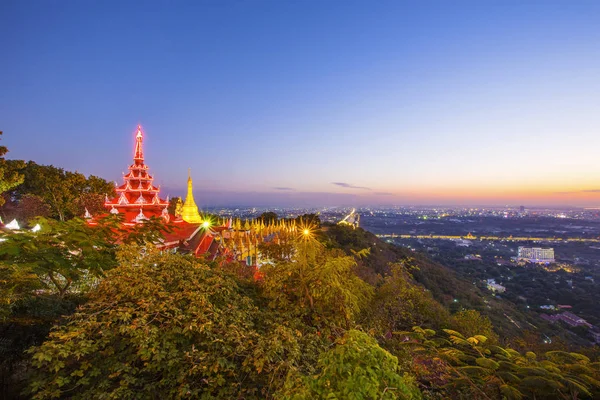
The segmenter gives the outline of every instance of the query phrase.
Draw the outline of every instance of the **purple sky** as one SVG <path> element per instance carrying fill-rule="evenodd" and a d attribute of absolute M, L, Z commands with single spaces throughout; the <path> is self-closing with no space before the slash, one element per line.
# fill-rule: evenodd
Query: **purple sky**
<path fill-rule="evenodd" d="M 134 131 L 139 122 L 146 132 L 146 158 L 165 196 L 183 194 L 188 168 L 192 168 L 197 202 L 203 207 L 233 204 L 266 205 L 453 204 L 545 204 L 600 205 L 600 116 L 597 97 L 600 92 L 600 1 L 425 1 L 421 2 L 377 1 L 87 1 L 3 0 L 0 4 L 0 45 L 4 62 L 0 64 L 0 129 L 11 158 L 29 159 L 119 181 L 131 158 Z"/>

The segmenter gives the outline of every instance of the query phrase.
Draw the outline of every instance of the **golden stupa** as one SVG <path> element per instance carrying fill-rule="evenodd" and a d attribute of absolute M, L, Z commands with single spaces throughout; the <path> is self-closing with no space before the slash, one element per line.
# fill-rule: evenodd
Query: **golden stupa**
<path fill-rule="evenodd" d="M 188 172 L 188 177 L 187 186 L 188 186 L 186 199 L 181 212 L 181 218 L 186 222 L 195 224 L 197 223 L 199 224 L 203 222 L 202 217 L 200 216 L 198 208 L 194 200 L 193 193 L 193 185 L 190 170 Z"/>

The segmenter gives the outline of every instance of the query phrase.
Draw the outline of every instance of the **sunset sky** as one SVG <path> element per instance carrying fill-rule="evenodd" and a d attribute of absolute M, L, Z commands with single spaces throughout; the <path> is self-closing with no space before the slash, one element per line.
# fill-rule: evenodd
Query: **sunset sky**
<path fill-rule="evenodd" d="M 135 127 L 140 123 L 145 131 L 146 160 L 164 195 L 183 195 L 188 167 L 193 172 L 196 202 L 203 207 L 222 205 L 316 205 L 439 204 L 600 206 L 600 1 L 371 1 L 313 0 L 258 1 L 87 1 L 5 0 L 0 2 L 0 127 L 9 158 L 32 160 L 118 181 L 132 159 Z"/>

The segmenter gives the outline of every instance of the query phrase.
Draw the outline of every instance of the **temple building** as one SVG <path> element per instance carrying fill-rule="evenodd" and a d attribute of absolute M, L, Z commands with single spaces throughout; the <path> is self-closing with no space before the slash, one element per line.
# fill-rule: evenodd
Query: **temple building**
<path fill-rule="evenodd" d="M 104 205 L 110 214 L 121 214 L 124 218 L 123 225 L 131 228 L 153 217 L 163 218 L 170 228 L 163 231 L 163 239 L 156 243 L 157 247 L 163 250 L 191 254 L 213 260 L 218 257 L 224 260 L 241 262 L 256 269 L 260 264 L 260 255 L 258 249 L 260 243 L 284 243 L 296 236 L 298 229 L 294 221 L 287 221 L 272 222 L 267 225 L 261 220 L 222 219 L 214 216 L 210 217 L 201 215 L 193 195 L 193 183 L 190 170 L 188 171 L 187 194 L 184 204 L 179 197 L 173 214 L 169 214 L 169 200 L 160 198 L 160 188 L 153 185 L 154 178 L 149 172 L 149 168 L 145 163 L 143 149 L 144 134 L 140 125 L 135 134 L 135 142 L 133 162 L 128 168 L 128 173 L 123 176 L 124 183 L 116 188 L 117 196 L 112 199 L 106 198 Z M 84 217 L 90 225 L 96 225 L 98 216 L 93 216 L 87 210 Z"/>
<path fill-rule="evenodd" d="M 193 183 L 190 170 L 188 170 L 187 193 L 185 202 L 182 207 L 181 213 L 181 217 L 185 222 L 192 223 L 197 223 L 199 224 L 203 222 L 203 220 L 199 213 L 198 208 L 194 200 L 193 191 Z"/>
<path fill-rule="evenodd" d="M 141 128 L 138 124 L 136 135 L 136 139 L 133 162 L 128 168 L 129 172 L 123 177 L 124 183 L 120 186 L 116 188 L 117 196 L 112 199 L 106 198 L 104 205 L 112 214 L 124 214 L 125 224 L 132 224 L 139 223 L 152 217 L 162 217 L 169 221 L 168 206 L 170 201 L 159 198 L 160 189 L 153 185 L 153 176 L 149 174 L 149 167 L 144 163 L 143 144 L 143 133 Z"/>
<path fill-rule="evenodd" d="M 117 196 L 112 199 L 106 198 L 104 205 L 108 212 L 112 214 L 121 214 L 124 218 L 123 225 L 133 227 L 153 217 L 161 217 L 170 227 L 163 232 L 163 239 L 155 245 L 160 248 L 166 250 L 192 254 L 213 259 L 220 255 L 228 254 L 235 258 L 233 253 L 227 252 L 222 239 L 222 231 L 230 229 L 230 225 L 216 226 L 216 221 L 204 221 L 199 212 L 193 196 L 193 180 L 188 172 L 187 195 L 184 205 L 179 198 L 174 215 L 168 212 L 169 200 L 160 198 L 160 188 L 153 185 L 154 178 L 149 172 L 149 168 L 145 163 L 143 148 L 144 133 L 139 125 L 135 134 L 135 141 L 133 162 L 128 168 L 128 173 L 123 176 L 124 183 L 116 188 Z M 85 218 L 91 226 L 97 224 L 96 217 L 102 216 L 93 216 L 86 210 Z"/>

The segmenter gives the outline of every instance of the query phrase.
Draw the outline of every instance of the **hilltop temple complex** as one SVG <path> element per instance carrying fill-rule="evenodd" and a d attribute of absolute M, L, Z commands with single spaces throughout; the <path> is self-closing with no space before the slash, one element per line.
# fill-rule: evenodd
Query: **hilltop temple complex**
<path fill-rule="evenodd" d="M 173 215 L 169 211 L 169 198 L 164 199 L 160 198 L 160 188 L 153 184 L 154 178 L 149 172 L 149 168 L 145 163 L 143 148 L 144 135 L 140 125 L 136 130 L 133 162 L 128 168 L 128 173 L 123 176 L 124 182 L 116 188 L 116 197 L 112 199 L 106 198 L 104 205 L 108 213 L 122 216 L 123 227 L 133 227 L 153 218 L 161 218 L 171 229 L 163 231 L 164 239 L 156 245 L 162 249 L 177 252 L 193 254 L 198 257 L 205 257 L 212 260 L 220 256 L 230 261 L 237 260 L 251 266 L 259 266 L 259 256 L 258 245 L 265 242 L 280 243 L 289 239 L 298 231 L 294 221 L 281 221 L 267 224 L 259 220 L 222 219 L 217 217 L 201 216 L 193 195 L 193 181 L 188 170 L 187 193 L 184 203 L 178 198 Z M 86 218 L 89 224 L 93 225 L 97 223 L 96 216 L 92 216 L 86 211 Z"/>

